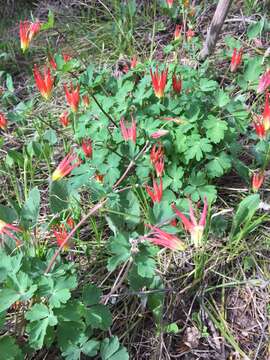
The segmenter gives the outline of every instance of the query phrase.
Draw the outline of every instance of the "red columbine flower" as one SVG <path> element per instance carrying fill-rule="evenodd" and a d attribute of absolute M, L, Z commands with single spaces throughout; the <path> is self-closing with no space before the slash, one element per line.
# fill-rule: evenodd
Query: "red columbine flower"
<path fill-rule="evenodd" d="M 155 226 L 147 225 L 152 231 L 146 236 L 145 235 L 144 239 L 148 240 L 154 244 L 162 246 L 168 248 L 172 250 L 181 250 L 181 251 L 185 250 L 185 244 L 179 239 L 174 235 L 166 232 Z"/>
<path fill-rule="evenodd" d="M 137 65 L 137 58 L 138 57 L 134 56 L 133 57 L 131 60 L 131 64 L 130 65 L 131 69 L 136 67 Z"/>
<path fill-rule="evenodd" d="M 155 94 L 158 98 L 162 98 L 164 96 L 164 92 L 167 80 L 168 70 L 169 69 L 162 70 L 160 75 L 158 71 L 158 66 L 156 66 L 155 74 L 154 72 L 153 74 L 152 69 L 150 69 L 150 72 L 152 80 L 152 84 Z"/>
<path fill-rule="evenodd" d="M 167 130 L 166 130 L 161 129 L 151 134 L 150 137 L 154 139 L 157 139 L 166 135 L 170 132 Z"/>
<path fill-rule="evenodd" d="M 38 88 L 43 98 L 44 97 L 47 101 L 51 95 L 53 87 L 54 82 L 54 78 L 51 75 L 50 69 L 48 67 L 44 66 L 44 71 L 43 78 L 39 71 L 37 66 L 35 63 L 33 73 L 34 71 L 34 76 L 37 88 Z"/>
<path fill-rule="evenodd" d="M 178 77 L 174 74 L 172 78 L 172 83 L 174 91 L 179 94 L 181 92 L 182 88 L 182 82 L 181 77 L 177 78 Z"/>
<path fill-rule="evenodd" d="M 192 29 L 188 29 L 188 32 L 187 30 L 186 35 L 187 41 L 189 41 L 194 37 L 195 33 Z"/>
<path fill-rule="evenodd" d="M 259 83 L 258 87 L 257 92 L 260 93 L 264 92 L 270 85 L 270 69 L 269 69 L 260 77 L 259 82 Z"/>
<path fill-rule="evenodd" d="M 234 48 L 231 60 L 230 69 L 231 72 L 236 72 L 238 68 L 241 64 L 242 60 L 243 49 L 240 49 L 238 52 L 236 48 Z"/>
<path fill-rule="evenodd" d="M 15 240 L 16 244 L 18 245 L 20 244 L 20 240 L 16 238 L 10 230 L 14 231 L 15 232 L 19 232 L 23 231 L 19 228 L 13 225 L 7 223 L 2 220 L 0 220 L 0 235 L 6 235 Z"/>
<path fill-rule="evenodd" d="M 164 153 L 163 149 L 161 145 L 159 145 L 158 149 L 157 147 L 156 143 L 152 148 L 150 154 L 150 158 L 151 162 L 155 168 L 157 176 L 157 177 L 161 177 L 164 170 Z"/>
<path fill-rule="evenodd" d="M 74 221 L 72 217 L 69 217 L 66 221 L 66 223 L 70 229 L 73 229 L 75 225 Z"/>
<path fill-rule="evenodd" d="M 167 0 L 167 4 L 169 8 L 172 8 L 174 0 Z"/>
<path fill-rule="evenodd" d="M 87 158 L 91 158 L 92 156 L 93 149 L 92 148 L 92 143 L 91 139 L 84 139 L 82 142 L 82 149 L 84 153 Z"/>
<path fill-rule="evenodd" d="M 265 176 L 264 171 L 259 171 L 261 172 L 257 172 L 253 173 L 252 180 L 252 189 L 255 193 L 256 192 L 259 190 L 263 183 L 265 179 Z"/>
<path fill-rule="evenodd" d="M 161 177 L 163 173 L 164 169 L 164 158 L 163 156 L 159 158 L 160 159 L 156 161 L 154 165 L 156 172 L 157 177 Z"/>
<path fill-rule="evenodd" d="M 31 41 L 36 34 L 40 31 L 41 25 L 39 21 L 32 23 L 28 21 L 21 21 L 20 24 L 20 36 L 21 48 L 24 53 L 29 47 Z"/>
<path fill-rule="evenodd" d="M 181 36 L 182 26 L 178 24 L 179 25 L 176 25 L 174 33 L 174 40 L 180 40 Z"/>
<path fill-rule="evenodd" d="M 202 237 L 206 222 L 206 218 L 208 209 L 208 205 L 206 197 L 204 199 L 204 206 L 200 221 L 198 223 L 195 217 L 191 202 L 190 203 L 190 220 L 181 212 L 180 212 L 173 203 L 172 208 L 180 219 L 181 219 L 184 226 L 187 231 L 191 234 L 191 238 L 194 243 L 196 247 L 200 246 Z"/>
<path fill-rule="evenodd" d="M 90 103 L 89 96 L 87 95 L 83 95 L 82 98 L 83 103 L 86 108 L 88 107 Z"/>
<path fill-rule="evenodd" d="M 103 183 L 104 177 L 104 175 L 97 173 L 96 173 L 94 177 L 95 177 L 96 181 L 100 183 Z"/>
<path fill-rule="evenodd" d="M 125 141 L 132 140 L 135 144 L 136 142 L 136 123 L 133 117 L 134 116 L 130 116 L 132 117 L 132 123 L 130 128 L 127 128 L 125 125 L 123 116 L 120 120 L 120 126 L 122 135 Z"/>
<path fill-rule="evenodd" d="M 2 130 L 6 130 L 7 126 L 7 120 L 4 114 L 5 113 L 0 112 L 0 127 Z"/>
<path fill-rule="evenodd" d="M 267 91 L 265 99 L 265 103 L 263 115 L 263 121 L 265 130 L 268 131 L 270 127 L 270 111 L 269 98 L 269 94 Z"/>
<path fill-rule="evenodd" d="M 146 190 L 149 195 L 151 198 L 153 202 L 161 202 L 163 192 L 162 179 L 160 176 L 159 186 L 153 177 L 153 188 L 150 188 L 147 184 L 146 186 Z"/>
<path fill-rule="evenodd" d="M 70 85 L 70 91 L 68 88 L 66 84 L 64 84 L 64 88 L 66 96 L 67 103 L 70 105 L 73 112 L 77 112 L 78 110 L 79 103 L 80 99 L 80 95 L 79 93 L 80 87 L 78 84 L 75 90 L 72 83 Z"/>
<path fill-rule="evenodd" d="M 70 61 L 72 58 L 69 54 L 63 53 L 62 54 L 63 60 L 66 62 Z"/>
<path fill-rule="evenodd" d="M 60 247 L 65 241 L 68 235 L 68 233 L 64 225 L 65 224 L 60 224 L 62 225 L 58 225 L 53 228 L 53 232 L 59 246 Z M 65 244 L 63 247 L 64 250 L 68 250 L 69 246 L 69 244 Z"/>
<path fill-rule="evenodd" d="M 64 111 L 60 116 L 59 119 L 60 123 L 65 127 L 67 127 L 69 124 L 69 119 L 68 115 L 69 115 L 68 111 Z"/>
<path fill-rule="evenodd" d="M 162 145 L 159 144 L 159 145 L 157 149 L 157 144 L 155 144 L 151 149 L 150 155 L 150 159 L 153 165 L 162 157 L 164 156 L 164 151 Z"/>
<path fill-rule="evenodd" d="M 254 125 L 256 133 L 260 139 L 265 139 L 266 135 L 266 130 L 264 124 L 263 119 L 262 117 L 258 115 L 254 115 L 253 125 Z"/>
<path fill-rule="evenodd" d="M 78 157 L 76 153 L 73 153 L 71 152 L 62 160 L 55 170 L 52 175 L 52 181 L 56 181 L 61 179 L 70 173 L 73 169 L 79 165 L 80 165 L 81 161 Z"/>

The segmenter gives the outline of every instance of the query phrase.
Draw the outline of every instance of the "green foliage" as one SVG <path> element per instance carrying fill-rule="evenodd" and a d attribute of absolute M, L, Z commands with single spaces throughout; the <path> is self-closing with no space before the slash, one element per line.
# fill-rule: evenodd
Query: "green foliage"
<path fill-rule="evenodd" d="M 61 180 L 59 181 L 52 182 L 50 189 L 50 206 L 51 210 L 53 213 L 57 213 L 62 211 L 68 208 L 69 200 L 69 194 L 67 185 L 65 181 Z"/>
<path fill-rule="evenodd" d="M 4 354 L 6 360 L 21 360 L 23 359 L 23 355 L 22 352 L 19 347 L 14 340 L 15 339 L 9 336 L 4 336 L 0 338 L 0 350 L 1 354 Z"/>
<path fill-rule="evenodd" d="M 54 37 L 59 25 L 51 9 L 41 27 L 40 42 L 46 35 L 47 52 L 53 55 L 56 65 L 51 68 L 54 85 L 51 97 L 45 102 L 33 93 L 33 85 L 25 86 L 26 100 L 17 95 L 16 82 L 8 72 L 0 72 L 5 89 L 0 95 L 10 132 L 18 137 L 18 146 L 7 144 L 10 134 L 0 139 L 0 147 L 5 157 L 1 163 L 4 188 L 13 188 L 7 195 L 3 189 L 4 203 L 0 205 L 0 221 L 0 235 L 6 238 L 17 236 L 18 242 L 5 241 L 0 253 L 0 314 L 0 322 L 3 328 L 13 315 L 9 308 L 23 307 L 22 323 L 27 344 L 22 355 L 18 340 L 22 335 L 17 329 L 0 338 L 0 351 L 8 359 L 21 359 L 44 347 L 56 346 L 65 359 L 74 360 L 99 356 L 103 360 L 125 360 L 130 357 L 116 336 L 103 339 L 113 321 L 111 310 L 104 305 L 102 288 L 93 283 L 96 278 L 91 272 L 85 276 L 84 266 L 102 263 L 104 256 L 110 276 L 106 278 L 109 282 L 121 266 L 126 278 L 126 286 L 138 293 L 138 299 L 152 312 L 158 331 L 176 333 L 180 331 L 175 323 L 163 326 L 163 319 L 165 294 L 162 279 L 157 274 L 159 247 L 152 245 L 145 237 L 149 224 L 167 229 L 177 236 L 182 230 L 169 224 L 175 215 L 171 206 L 173 202 L 188 211 L 186 197 L 197 203 L 206 197 L 210 207 L 218 196 L 218 180 L 233 168 L 249 184 L 249 166 L 266 169 L 269 161 L 269 138 L 254 145 L 255 160 L 250 166 L 242 161 L 243 137 L 250 133 L 250 113 L 259 112 L 260 95 L 250 104 L 256 92 L 260 75 L 265 71 L 267 59 L 259 51 L 251 58 L 244 53 L 242 63 L 236 73 L 220 74 L 218 66 L 211 61 L 193 64 L 201 45 L 198 35 L 189 41 L 183 38 L 171 41 L 162 49 L 167 59 L 176 59 L 163 64 L 152 61 L 157 32 L 168 31 L 163 19 L 156 21 L 157 14 L 165 14 L 177 22 L 180 14 L 192 26 L 192 17 L 178 0 L 170 10 L 166 2 L 161 0 L 158 12 L 151 13 L 152 35 L 149 60 L 138 64 L 132 68 L 124 56 L 111 71 L 111 66 L 97 66 L 80 52 L 73 52 L 71 59 L 67 59 L 60 49 L 53 49 Z M 105 18 L 105 10 L 109 10 L 110 19 L 102 24 L 102 53 L 106 53 L 115 44 L 120 54 L 135 55 L 138 44 L 136 27 L 140 7 L 135 0 L 129 0 L 122 3 L 111 2 L 112 9 L 102 4 Z M 229 243 L 231 253 L 235 254 L 240 242 L 262 222 L 267 215 L 255 216 L 260 204 L 260 195 L 248 195 L 239 205 L 232 222 Z M 54 259 L 51 245 L 52 229 L 57 224 L 69 233 L 74 225 L 67 225 L 70 219 L 85 226 L 86 237 L 77 228 L 70 242 L 71 251 Z M 67 110 L 62 87 L 63 83 L 72 83 L 80 88 L 80 97 L 87 95 L 90 100 L 89 106 L 80 101 L 78 112 L 69 110 L 69 124 L 63 127 L 58 121 L 59 109 Z M 145 189 L 157 176 L 154 162 L 150 155 L 154 145 L 160 146 L 164 152 L 163 192 L 161 202 L 152 202 Z M 212 236 L 228 235 L 228 221 L 221 216 L 209 217 L 204 232 L 204 244 Z M 164 95 L 160 100 L 155 96 L 149 71 L 157 66 L 164 71 L 168 67 L 168 77 Z M 72 151 L 78 158 L 68 165 L 61 180 L 51 181 L 51 174 L 56 165 L 54 159 L 62 159 Z M 247 43 L 256 40 L 268 28 L 267 18 L 262 18 L 247 28 Z M 188 237 L 186 243 L 193 257 L 195 279 L 199 269 L 202 275 L 208 254 L 190 247 Z M 228 63 L 234 48 L 242 48 L 241 41 L 230 36 L 225 38 L 226 47 L 223 56 Z M 125 139 L 120 126 L 121 117 L 129 130 L 134 117 L 136 124 L 136 141 Z M 182 89 L 179 94 L 171 87 L 174 73 L 182 78 Z M 89 222 L 89 209 L 102 201 L 103 205 Z M 87 154 L 82 147 L 83 141 L 91 139 L 92 154 Z M 180 45 L 188 60 L 185 65 L 177 60 Z M 31 56 L 36 51 L 34 46 L 26 56 L 26 64 L 31 64 Z M 92 44 L 92 31 L 88 31 L 84 38 Z M 161 130 L 167 130 L 159 139 L 153 134 Z M 105 45 L 106 30 L 109 36 L 108 49 Z M 145 7 L 152 12 L 157 3 Z M 44 50 L 43 59 L 49 56 Z M 107 238 L 104 246 L 103 232 Z M 208 245 L 211 253 L 211 241 Z"/>
<path fill-rule="evenodd" d="M 118 340 L 116 336 L 111 338 L 107 338 L 103 340 L 101 344 L 101 348 L 100 352 L 102 360 L 128 360 L 129 358 L 128 354 L 125 347 L 120 346 L 120 345 Z"/>
<path fill-rule="evenodd" d="M 237 246 L 240 240 L 242 239 L 254 230 L 264 219 L 265 215 L 262 216 L 257 219 L 254 219 L 254 216 L 259 207 L 260 201 L 259 194 L 254 194 L 248 196 L 243 199 L 239 205 L 235 215 L 233 219 L 230 236 L 230 240 L 233 246 Z"/>
<path fill-rule="evenodd" d="M 40 193 L 38 189 L 39 188 L 33 188 L 30 192 L 27 200 L 21 212 L 21 223 L 25 228 L 34 227 L 36 224 L 38 219 L 40 208 Z"/>

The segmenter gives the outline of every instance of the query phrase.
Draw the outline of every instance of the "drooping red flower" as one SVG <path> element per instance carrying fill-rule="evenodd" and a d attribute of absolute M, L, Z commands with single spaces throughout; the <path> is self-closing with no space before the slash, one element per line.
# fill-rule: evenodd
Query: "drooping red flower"
<path fill-rule="evenodd" d="M 6 130 L 7 126 L 7 121 L 6 117 L 4 113 L 0 112 L 0 127 L 2 130 Z"/>
<path fill-rule="evenodd" d="M 150 186 L 146 185 L 146 190 L 148 194 L 151 198 L 153 202 L 161 202 L 162 198 L 163 192 L 162 178 L 160 176 L 159 185 L 153 177 L 153 188 L 150 188 Z"/>
<path fill-rule="evenodd" d="M 52 175 L 52 181 L 56 181 L 61 179 L 70 173 L 73 169 L 81 164 L 81 160 L 78 157 L 76 153 L 73 153 L 71 152 L 61 161 L 55 170 Z"/>
<path fill-rule="evenodd" d="M 95 177 L 96 181 L 100 183 L 103 183 L 104 177 L 104 175 L 97 173 L 96 173 L 94 177 Z"/>
<path fill-rule="evenodd" d="M 159 98 L 162 98 L 164 95 L 164 91 L 166 86 L 168 71 L 168 69 L 163 70 L 159 75 L 158 66 L 156 66 L 156 69 L 154 73 L 153 72 L 151 68 L 150 71 L 150 72 L 152 80 L 152 84 L 155 95 Z"/>
<path fill-rule="evenodd" d="M 174 74 L 172 78 L 172 83 L 174 91 L 179 94 L 181 92 L 182 88 L 182 81 L 181 77 L 177 78 L 178 77 Z"/>
<path fill-rule="evenodd" d="M 79 90 L 80 92 L 80 87 L 78 84 L 75 90 L 72 83 L 70 85 L 70 91 L 68 88 L 66 84 L 64 84 L 64 88 L 67 102 L 70 106 L 72 110 L 72 111 L 76 113 L 78 110 L 79 103 L 80 99 L 80 95 Z"/>
<path fill-rule="evenodd" d="M 256 133 L 260 139 L 265 139 L 266 135 L 266 130 L 264 124 L 264 122 L 262 116 L 256 115 L 254 115 L 253 123 Z"/>
<path fill-rule="evenodd" d="M 20 21 L 20 36 L 21 48 L 24 53 L 29 47 L 30 45 L 30 43 L 35 35 L 39 32 L 41 27 L 41 23 L 38 21 L 32 23 L 28 21 Z"/>
<path fill-rule="evenodd" d="M 126 127 L 124 118 L 122 117 L 120 120 L 120 126 L 122 135 L 125 141 L 131 140 L 132 141 L 135 143 L 136 143 L 136 123 L 132 115 L 131 116 L 132 120 L 131 127 L 129 128 Z"/>
<path fill-rule="evenodd" d="M 177 24 L 175 28 L 174 35 L 174 40 L 180 40 L 181 36 L 182 26 L 178 24 Z"/>
<path fill-rule="evenodd" d="M 34 68 L 33 72 L 36 84 L 36 85 L 42 96 L 43 97 L 47 100 L 50 98 L 52 91 L 54 83 L 54 77 L 51 76 L 51 73 L 49 68 L 45 66 L 44 67 L 43 78 L 42 76 L 38 69 L 37 65 L 35 63 Z"/>
<path fill-rule="evenodd" d="M 270 113 L 269 96 L 269 92 L 267 92 L 265 98 L 265 102 L 263 116 L 263 121 L 265 130 L 268 131 L 270 127 Z"/>
<path fill-rule="evenodd" d="M 160 138 L 161 137 L 165 136 L 170 132 L 167 130 L 162 129 L 158 130 L 150 135 L 151 138 L 156 139 Z"/>
<path fill-rule="evenodd" d="M 86 94 L 87 95 L 83 95 L 82 98 L 83 103 L 86 108 L 89 106 L 90 102 L 89 96 Z"/>
<path fill-rule="evenodd" d="M 263 183 L 265 179 L 265 176 L 264 171 L 261 171 L 253 173 L 252 180 L 252 189 L 255 193 L 256 192 L 259 190 Z"/>
<path fill-rule="evenodd" d="M 160 159 L 156 161 L 154 165 L 157 177 L 161 177 L 164 171 L 164 158 L 163 156 L 159 158 Z"/>
<path fill-rule="evenodd" d="M 158 149 L 156 143 L 152 148 L 150 154 L 150 158 L 151 162 L 155 169 L 157 177 L 161 177 L 163 173 L 164 169 L 164 152 L 163 147 L 159 144 Z"/>
<path fill-rule="evenodd" d="M 177 225 L 177 219 L 175 219 L 177 218 L 173 219 L 170 221 L 170 225 L 174 227 L 178 226 Z"/>
<path fill-rule="evenodd" d="M 172 209 L 174 210 L 176 214 L 181 220 L 186 230 L 187 231 L 191 234 L 191 238 L 195 245 L 195 246 L 199 246 L 201 243 L 201 241 L 206 222 L 206 218 L 208 209 L 208 205 L 206 197 L 204 199 L 204 206 L 201 217 L 199 222 L 196 220 L 191 202 L 190 203 L 190 219 L 189 219 L 181 212 L 176 208 L 175 204 L 172 205 Z"/>
<path fill-rule="evenodd" d="M 260 93 L 264 92 L 270 85 L 270 69 L 269 69 L 260 77 L 259 82 L 259 83 L 258 87 L 257 92 Z"/>
<path fill-rule="evenodd" d="M 192 29 L 188 29 L 188 32 L 187 30 L 186 35 L 187 41 L 189 41 L 194 37 L 195 33 Z"/>
<path fill-rule="evenodd" d="M 64 111 L 60 116 L 59 119 L 60 123 L 65 127 L 67 127 L 69 125 L 70 121 L 69 120 L 69 116 L 68 118 L 69 114 L 68 111 Z"/>
<path fill-rule="evenodd" d="M 130 65 L 131 69 L 135 68 L 136 67 L 138 62 L 137 61 L 137 57 L 135 56 L 133 56 L 131 60 L 131 64 Z"/>
<path fill-rule="evenodd" d="M 92 156 L 93 151 L 92 147 L 92 143 L 91 139 L 83 139 L 82 144 L 82 149 L 84 153 L 87 158 L 91 158 Z"/>
<path fill-rule="evenodd" d="M 73 229 L 75 225 L 74 221 L 72 217 L 69 217 L 66 221 L 66 223 L 70 229 Z"/>
<path fill-rule="evenodd" d="M 19 228 L 11 224 L 9 224 L 5 222 L 2 220 L 0 220 L 0 235 L 6 235 L 14 240 L 18 246 L 21 243 L 19 239 L 16 237 L 15 236 L 11 231 L 17 232 L 21 232 L 22 230 Z"/>
<path fill-rule="evenodd" d="M 53 231 L 55 237 L 57 241 L 57 243 L 59 247 L 64 243 L 68 235 L 68 233 L 64 225 L 65 224 L 60 224 L 62 225 L 58 225 L 54 226 Z M 65 244 L 63 247 L 64 250 L 68 250 L 69 248 L 69 244 Z"/>
<path fill-rule="evenodd" d="M 167 0 L 167 4 L 169 8 L 172 8 L 174 1 L 175 0 Z"/>
<path fill-rule="evenodd" d="M 151 149 L 150 154 L 150 159 L 152 164 L 154 165 L 160 158 L 164 156 L 164 152 L 163 148 L 161 144 L 160 143 L 157 148 L 157 143 L 156 145 L 155 143 Z"/>
<path fill-rule="evenodd" d="M 63 53 L 62 54 L 63 60 L 66 62 L 70 61 L 72 58 L 69 54 Z"/>
<path fill-rule="evenodd" d="M 146 225 L 152 230 L 146 237 L 145 235 L 144 239 L 149 241 L 156 245 L 157 245 L 168 248 L 172 250 L 181 250 L 181 251 L 185 250 L 185 244 L 178 238 L 174 235 L 166 232 L 155 226 L 150 225 Z"/>
<path fill-rule="evenodd" d="M 231 72 L 236 72 L 240 65 L 241 65 L 242 59 L 243 49 L 241 48 L 238 52 L 236 48 L 234 48 L 231 60 L 230 69 Z"/>

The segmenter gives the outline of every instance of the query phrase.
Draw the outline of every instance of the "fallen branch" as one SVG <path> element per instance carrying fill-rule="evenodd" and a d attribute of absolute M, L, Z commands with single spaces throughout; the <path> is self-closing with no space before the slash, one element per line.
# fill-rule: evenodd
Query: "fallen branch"
<path fill-rule="evenodd" d="M 207 36 L 202 49 L 199 55 L 199 59 L 201 60 L 205 60 L 205 58 L 212 54 L 214 50 L 220 33 L 224 22 L 227 15 L 230 7 L 232 3 L 232 0 L 219 0 L 217 7 L 209 28 L 207 34 Z"/>

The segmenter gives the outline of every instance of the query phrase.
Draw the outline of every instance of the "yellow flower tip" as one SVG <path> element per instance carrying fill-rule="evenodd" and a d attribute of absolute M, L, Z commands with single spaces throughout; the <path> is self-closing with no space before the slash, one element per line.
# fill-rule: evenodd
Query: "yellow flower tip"
<path fill-rule="evenodd" d="M 186 244 L 180 240 L 179 241 L 177 245 L 177 250 L 182 251 L 184 251 L 186 248 Z"/>
<path fill-rule="evenodd" d="M 194 227 L 191 233 L 191 239 L 193 242 L 196 248 L 201 246 L 202 242 L 201 240 L 202 240 L 204 228 L 203 226 L 198 225 Z"/>
<path fill-rule="evenodd" d="M 25 43 L 21 43 L 21 48 L 23 53 L 25 53 L 28 48 L 29 48 L 29 44 Z"/>
<path fill-rule="evenodd" d="M 63 247 L 63 251 L 65 251 L 65 252 L 69 250 L 69 245 L 67 244 L 66 243 Z"/>
<path fill-rule="evenodd" d="M 47 101 L 50 99 L 51 95 L 51 93 L 43 92 L 41 92 L 41 96 Z"/>
<path fill-rule="evenodd" d="M 157 96 L 160 100 L 164 95 L 163 91 L 159 91 L 157 92 L 156 93 L 156 98 Z"/>
<path fill-rule="evenodd" d="M 6 223 L 4 221 L 0 220 L 0 233 L 2 229 L 3 231 L 3 229 L 6 225 Z"/>
<path fill-rule="evenodd" d="M 62 171 L 60 171 L 57 169 L 53 172 L 52 177 L 52 181 L 56 181 L 61 179 L 63 176 L 61 172 Z"/>

